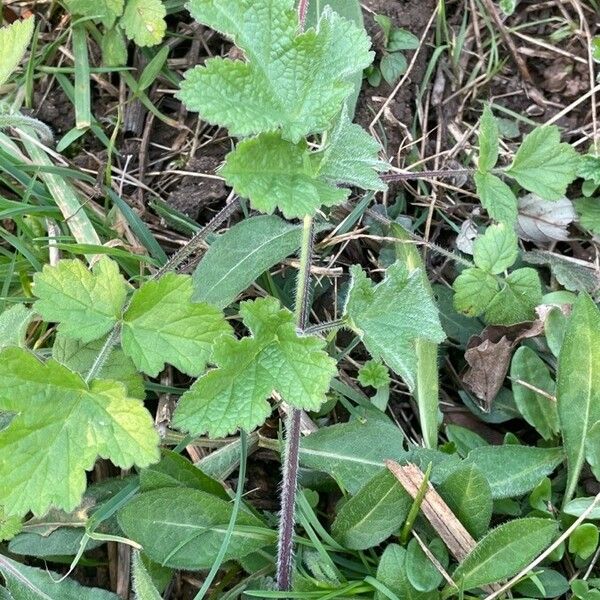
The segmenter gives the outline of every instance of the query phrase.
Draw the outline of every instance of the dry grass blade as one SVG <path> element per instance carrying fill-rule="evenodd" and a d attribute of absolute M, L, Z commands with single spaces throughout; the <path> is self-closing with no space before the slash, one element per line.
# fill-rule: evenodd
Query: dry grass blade
<path fill-rule="evenodd" d="M 434 529 L 442 539 L 452 554 L 458 561 L 462 561 L 475 547 L 476 542 L 434 488 L 429 484 L 421 506 L 421 510 Z M 386 466 L 412 498 L 416 497 L 424 482 L 424 475 L 417 465 L 411 464 L 402 466 L 388 459 Z"/>

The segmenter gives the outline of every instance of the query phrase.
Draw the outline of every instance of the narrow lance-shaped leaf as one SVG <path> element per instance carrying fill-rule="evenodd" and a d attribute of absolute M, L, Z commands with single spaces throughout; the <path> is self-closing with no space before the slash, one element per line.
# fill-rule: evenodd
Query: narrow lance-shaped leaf
<path fill-rule="evenodd" d="M 573 497 L 586 456 L 585 445 L 590 430 L 600 419 L 600 312 L 588 294 L 581 294 L 574 305 L 559 356 L 557 378 L 557 408 L 567 460 L 568 471 L 567 486 L 564 497 L 565 505 Z"/>
<path fill-rule="evenodd" d="M 60 581 L 61 577 L 58 573 L 23 565 L 4 556 L 0 555 L 0 572 L 4 578 L 12 600 L 119 600 L 118 596 L 110 592 L 97 588 L 84 587 L 71 579 Z"/>
<path fill-rule="evenodd" d="M 367 349 L 374 358 L 380 358 L 402 377 L 411 389 L 415 387 L 417 371 L 417 362 L 415 354 L 415 342 L 418 338 L 440 343 L 446 337 L 440 323 L 437 309 L 430 293 L 426 288 L 421 270 L 417 269 L 410 272 L 398 261 L 388 269 L 386 278 L 375 286 L 358 265 L 351 268 L 352 280 L 345 309 L 351 328 L 359 334 Z"/>
<path fill-rule="evenodd" d="M 210 568 L 225 536 L 232 509 L 232 503 L 202 491 L 188 488 L 168 488 L 146 492 L 136 497 L 118 513 L 119 523 L 126 536 L 142 544 L 146 555 L 163 566 L 191 570 Z M 275 532 L 268 528 L 248 510 L 241 510 L 237 517 L 236 524 L 225 555 L 225 560 L 239 559 L 275 541 Z M 162 535 L 155 535 L 158 530 Z"/>
<path fill-rule="evenodd" d="M 217 367 L 196 381 L 182 397 L 174 415 L 174 426 L 194 434 L 208 432 L 211 437 L 220 437 L 234 432 L 239 428 L 250 430 L 263 423 L 272 410 L 266 399 L 276 390 L 290 406 L 316 411 L 324 401 L 332 378 L 336 372 L 335 361 L 324 352 L 325 341 L 313 336 L 304 336 L 297 333 L 292 313 L 280 307 L 279 302 L 271 297 L 250 302 L 244 302 L 240 307 L 240 314 L 253 335 L 238 341 L 224 335 L 216 341 L 213 356 Z"/>
<path fill-rule="evenodd" d="M 132 558 L 132 572 L 133 588 L 135 592 L 137 600 L 162 600 L 162 597 L 156 588 L 153 581 L 144 564 L 143 563 L 139 551 L 134 551 Z"/>
<path fill-rule="evenodd" d="M 55 506 L 69 512 L 79 504 L 86 485 L 85 471 L 91 469 L 99 456 L 108 459 L 121 468 L 144 467 L 158 460 L 158 435 L 154 429 L 152 417 L 139 400 L 128 398 L 124 385 L 113 381 L 96 380 L 87 385 L 81 377 L 52 360 L 44 364 L 26 350 L 10 348 L 0 353 L 0 411 L 16 413 L 8 426 L 0 431 L 0 474 L 3 484 L 0 488 L 0 502 L 10 514 L 24 514 L 30 511 L 39 516 Z"/>
<path fill-rule="evenodd" d="M 494 168 L 498 160 L 499 148 L 499 132 L 498 123 L 491 110 L 490 105 L 486 103 L 480 123 L 479 128 L 479 157 L 478 170 L 484 173 Z"/>
<path fill-rule="evenodd" d="M 227 127 L 232 135 L 243 136 L 281 129 L 285 138 L 296 143 L 309 134 L 326 130 L 346 99 L 353 91 L 353 77 L 369 65 L 373 58 L 367 33 L 355 24 L 340 17 L 326 7 L 317 28 L 299 34 L 299 24 L 293 0 L 271 0 L 259 3 L 252 0 L 192 0 L 189 5 L 190 12 L 197 21 L 228 36 L 244 51 L 247 62 L 218 58 L 210 59 L 202 66 L 188 72 L 181 88 L 180 97 L 189 109 L 198 111 L 204 119 Z M 272 33 L 276 31 L 276 44 Z"/>
<path fill-rule="evenodd" d="M 438 344 L 434 341 L 420 337 L 415 339 L 415 351 L 417 360 L 416 371 L 416 388 L 415 393 L 419 410 L 419 418 L 424 442 L 426 447 L 437 448 L 439 410 Z M 396 255 L 399 261 L 403 262 L 409 271 L 419 270 L 422 276 L 423 284 L 429 295 L 433 295 L 423 262 L 416 246 L 410 242 L 408 232 L 398 225 L 394 224 L 390 227 L 393 235 L 403 242 L 396 245 Z"/>
<path fill-rule="evenodd" d="M 552 541 L 558 529 L 557 523 L 551 519 L 533 518 L 513 520 L 498 527 L 487 534 L 457 568 L 452 577 L 461 589 L 468 590 L 490 584 L 512 576 L 516 574 L 543 551 Z"/>

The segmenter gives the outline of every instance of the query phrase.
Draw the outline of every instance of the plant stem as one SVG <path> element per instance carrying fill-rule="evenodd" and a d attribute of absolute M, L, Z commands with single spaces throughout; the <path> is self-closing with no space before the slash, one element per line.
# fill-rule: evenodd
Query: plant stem
<path fill-rule="evenodd" d="M 464 168 L 466 169 L 437 170 L 414 172 L 397 172 L 381 175 L 381 179 L 388 182 L 398 181 L 413 180 L 439 178 L 452 177 L 464 175 L 473 175 L 476 170 Z"/>
<path fill-rule="evenodd" d="M 298 16 L 301 30 L 303 30 L 305 24 L 307 13 L 309 2 L 309 0 L 300 0 L 298 7 Z"/>
<path fill-rule="evenodd" d="M 120 324 L 117 324 L 113 329 L 109 335 L 100 351 L 89 370 L 85 378 L 85 382 L 89 384 L 90 382 L 100 374 L 108 359 L 119 339 L 121 328 Z"/>
<path fill-rule="evenodd" d="M 293 554 L 294 547 L 293 540 L 295 519 L 297 479 L 298 475 L 301 421 L 301 411 L 293 408 L 286 419 L 286 437 L 284 451 L 280 518 L 279 525 L 277 571 L 277 588 L 281 591 L 290 591 L 292 582 Z M 300 255 L 300 267 L 296 292 L 295 316 L 297 329 L 303 333 L 308 321 L 310 289 L 310 269 L 312 260 L 314 236 L 313 217 L 307 216 L 304 219 L 302 245 Z"/>

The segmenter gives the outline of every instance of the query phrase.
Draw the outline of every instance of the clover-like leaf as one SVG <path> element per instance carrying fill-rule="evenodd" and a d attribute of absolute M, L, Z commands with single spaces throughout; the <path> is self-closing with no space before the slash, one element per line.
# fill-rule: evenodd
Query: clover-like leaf
<path fill-rule="evenodd" d="M 88 386 L 81 377 L 53 360 L 44 364 L 28 351 L 17 348 L 9 348 L 0 353 L 0 411 L 15 413 L 9 425 L 0 431 L 0 505 L 4 506 L 7 514 L 23 515 L 30 511 L 39 517 L 53 507 L 71 512 L 79 503 L 86 486 L 85 470 L 90 470 L 99 456 L 108 459 L 121 468 L 144 467 L 159 460 L 158 436 L 154 429 L 152 417 L 141 401 L 127 397 L 125 386 L 117 382 L 105 380 L 94 380 Z"/>
<path fill-rule="evenodd" d="M 336 371 L 335 361 L 324 352 L 325 341 L 313 336 L 298 335 L 292 313 L 280 307 L 273 297 L 240 304 L 240 313 L 252 336 L 237 340 L 222 335 L 215 344 L 213 357 L 217 367 L 198 379 L 181 398 L 174 415 L 173 425 L 195 435 L 207 432 L 212 437 L 220 437 L 234 432 L 239 428 L 250 430 L 263 423 L 272 410 L 266 399 L 275 391 L 291 406 L 308 410 L 317 410 L 325 400 L 330 382 Z"/>
<path fill-rule="evenodd" d="M 166 29 L 166 9 L 161 0 L 128 0 L 124 10 L 120 23 L 128 38 L 132 40 L 139 46 L 153 46 L 161 42 L 164 36 Z"/>
<path fill-rule="evenodd" d="M 360 335 L 366 348 L 375 359 L 380 358 L 399 375 L 403 378 L 410 388 L 415 388 L 416 366 L 415 340 L 419 338 L 439 343 L 445 339 L 445 334 L 441 326 L 437 308 L 425 284 L 422 271 L 418 268 L 410 272 L 398 261 L 388 269 L 386 278 L 375 286 L 359 265 L 351 268 L 352 282 L 346 305 L 346 312 L 351 328 Z"/>
<path fill-rule="evenodd" d="M 38 299 L 35 304 L 35 310 L 47 321 L 59 322 L 59 329 L 65 336 L 85 342 L 93 341 L 107 334 L 115 325 L 120 318 L 128 290 L 126 282 L 120 274 L 118 264 L 104 256 L 94 266 L 91 272 L 81 260 L 60 260 L 56 266 L 45 265 L 43 271 L 34 275 L 34 292 Z"/>
<path fill-rule="evenodd" d="M 133 294 L 130 305 L 124 315 L 121 344 L 126 354 L 131 357 L 137 368 L 151 376 L 156 376 L 164 367 L 165 363 L 169 363 L 184 373 L 194 376 L 203 372 L 211 355 L 213 342 L 221 335 L 231 333 L 231 328 L 225 320 L 221 311 L 205 303 L 192 304 L 191 300 L 193 291 L 191 276 L 168 273 L 157 281 L 150 281 L 144 284 Z"/>
<path fill-rule="evenodd" d="M 217 58 L 209 59 L 204 65 L 188 72 L 181 88 L 180 96 L 188 108 L 199 112 L 206 121 L 227 127 L 232 135 L 243 136 L 281 129 L 285 138 L 297 142 L 308 134 L 324 131 L 339 112 L 343 102 L 353 91 L 352 77 L 368 66 L 373 58 L 367 33 L 353 23 L 340 17 L 326 7 L 317 27 L 300 34 L 294 0 L 269 0 L 262 2 L 251 0 L 192 0 L 187 7 L 197 21 L 230 37 L 245 54 L 246 61 Z"/>
<path fill-rule="evenodd" d="M 31 40 L 34 28 L 34 18 L 25 19 L 17 21 L 6 27 L 0 28 L 0 86 L 5 83 L 21 61 Z"/>
<path fill-rule="evenodd" d="M 512 164 L 505 172 L 515 179 L 522 187 L 546 200 L 558 200 L 564 196 L 568 185 L 576 178 L 580 165 L 580 156 L 573 147 L 568 144 L 560 142 L 560 132 L 557 126 L 544 126 L 535 129 L 525 137 L 522 144 L 516 154 Z"/>

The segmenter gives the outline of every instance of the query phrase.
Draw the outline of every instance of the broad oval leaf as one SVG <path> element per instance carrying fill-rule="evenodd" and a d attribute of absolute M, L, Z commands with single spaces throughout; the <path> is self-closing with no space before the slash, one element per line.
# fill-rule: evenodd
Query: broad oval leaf
<path fill-rule="evenodd" d="M 489 483 L 493 499 L 516 497 L 526 494 L 535 488 L 544 477 L 550 475 L 554 470 L 564 459 L 564 453 L 562 448 L 540 448 L 517 445 L 505 445 L 501 446 L 488 446 L 472 450 L 465 460 L 469 464 L 477 466 L 487 479 Z"/>
<path fill-rule="evenodd" d="M 133 589 L 136 595 L 136 600 L 162 600 L 162 597 L 156 588 L 148 571 L 144 565 L 139 551 L 134 551 L 132 559 L 132 575 Z"/>
<path fill-rule="evenodd" d="M 377 570 L 377 580 L 387 587 L 388 590 L 395 594 L 399 599 L 408 600 L 436 600 L 440 595 L 429 592 L 419 592 L 412 586 L 407 576 L 406 569 L 406 557 L 407 551 L 401 546 L 397 544 L 390 544 L 386 548 L 381 557 Z M 375 597 L 376 600 L 388 600 L 389 596 L 377 590 Z"/>
<path fill-rule="evenodd" d="M 542 359 L 530 347 L 522 346 L 517 351 L 513 357 L 511 365 L 511 376 L 513 393 L 516 405 L 526 421 L 536 429 L 544 439 L 548 440 L 558 433 L 559 428 L 556 401 L 520 383 L 521 381 L 552 396 L 555 391 L 555 385 L 550 375 L 548 368 Z"/>
<path fill-rule="evenodd" d="M 458 519 L 471 535 L 476 539 L 480 537 L 488 530 L 493 510 L 493 505 L 491 489 L 487 479 L 478 467 L 473 464 L 468 464 L 458 468 L 449 475 L 438 488 L 438 492 Z"/>
<path fill-rule="evenodd" d="M 464 591 L 490 584 L 512 576 L 516 574 L 543 551 L 552 541 L 558 530 L 558 524 L 550 519 L 534 518 L 527 518 L 514 520 L 504 524 L 489 532 L 460 564 L 453 574 L 453 579 Z"/>
<path fill-rule="evenodd" d="M 119 523 L 126 536 L 142 545 L 145 553 L 154 561 L 164 566 L 189 570 L 210 569 L 225 537 L 232 510 L 231 503 L 206 492 L 187 488 L 166 488 L 142 493 L 125 506 L 118 514 Z M 269 529 L 249 511 L 243 510 L 239 513 L 224 560 L 238 559 L 275 542 L 276 533 Z"/>
<path fill-rule="evenodd" d="M 139 46 L 153 46 L 161 42 L 164 36 L 166 29 L 166 8 L 161 0 L 127 0 L 120 23 L 128 38 L 133 40 Z"/>
<path fill-rule="evenodd" d="M 332 533 L 337 540 L 347 548 L 360 550 L 374 547 L 386 539 L 401 527 L 407 516 L 412 503 L 412 499 L 389 470 L 385 469 L 376 474 L 359 492 L 344 504 L 338 513 L 332 527 Z"/>
<path fill-rule="evenodd" d="M 212 243 L 193 274 L 194 290 L 192 301 L 209 303 L 221 308 L 228 306 L 263 273 L 296 251 L 301 246 L 302 229 L 299 225 L 288 223 L 275 215 L 253 217 L 242 221 L 232 227 Z"/>

